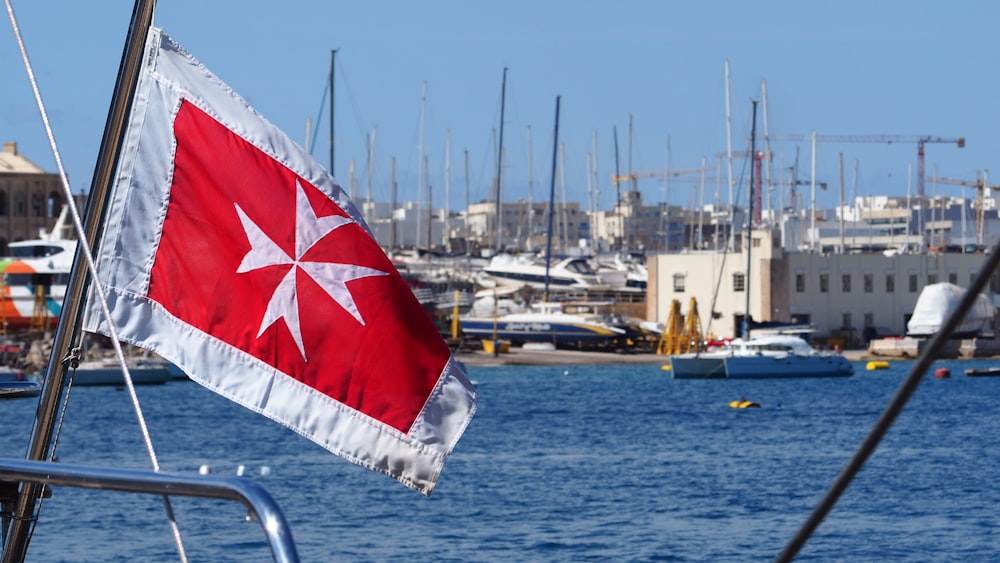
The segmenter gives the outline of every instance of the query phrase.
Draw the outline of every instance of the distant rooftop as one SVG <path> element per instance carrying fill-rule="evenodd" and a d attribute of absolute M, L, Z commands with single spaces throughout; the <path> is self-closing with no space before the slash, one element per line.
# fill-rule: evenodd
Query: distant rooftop
<path fill-rule="evenodd" d="M 45 171 L 26 158 L 20 155 L 17 150 L 17 143 L 8 141 L 3 143 L 3 150 L 0 154 L 0 174 L 11 173 L 44 173 Z"/>

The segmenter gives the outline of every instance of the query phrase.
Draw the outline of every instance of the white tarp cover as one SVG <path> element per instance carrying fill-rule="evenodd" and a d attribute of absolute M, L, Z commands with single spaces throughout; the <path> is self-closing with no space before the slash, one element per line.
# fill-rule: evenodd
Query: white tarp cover
<path fill-rule="evenodd" d="M 966 289 L 950 283 L 938 283 L 926 286 L 919 296 L 912 315 L 907 325 L 908 335 L 915 336 L 933 335 L 939 331 L 965 294 Z M 995 314 L 995 307 L 986 295 L 980 294 L 960 324 L 956 329 L 955 333 L 975 333 L 988 326 Z"/>

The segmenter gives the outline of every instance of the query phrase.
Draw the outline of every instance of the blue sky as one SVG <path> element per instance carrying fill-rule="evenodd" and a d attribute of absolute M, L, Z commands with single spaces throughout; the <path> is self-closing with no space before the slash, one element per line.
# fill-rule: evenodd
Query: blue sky
<path fill-rule="evenodd" d="M 950 143 L 926 144 L 926 193 L 935 165 L 939 176 L 971 181 L 983 169 L 996 170 L 990 183 L 1000 184 L 1000 131 L 994 114 L 999 83 L 994 32 L 1000 5 L 992 2 L 880 2 L 848 0 L 840 2 L 508 1 L 363 2 L 222 0 L 162 0 L 155 22 L 295 140 L 305 145 L 307 124 L 323 112 L 313 153 L 329 168 L 328 106 L 321 104 L 328 77 L 331 49 L 337 48 L 336 178 L 347 187 L 350 159 L 355 160 L 359 196 L 368 192 L 365 138 L 375 129 L 374 199 L 389 200 L 390 157 L 396 157 L 400 200 L 417 200 L 418 156 L 422 145 L 435 206 L 443 206 L 447 188 L 452 208 L 464 207 L 467 188 L 471 202 L 490 199 L 503 69 L 508 67 L 504 129 L 504 200 L 533 197 L 546 200 L 551 180 L 556 95 L 561 96 L 560 141 L 565 145 L 566 197 L 588 207 L 588 153 L 596 152 L 599 207 L 607 210 L 617 197 L 610 179 L 615 170 L 614 131 L 617 127 L 619 170 L 663 171 L 669 162 L 672 169 L 697 169 L 705 156 L 711 168 L 704 201 L 715 198 L 717 154 L 727 151 L 724 64 L 730 64 L 733 151 L 745 151 L 749 145 L 751 99 L 761 99 L 761 80 L 766 80 L 768 133 L 773 136 L 799 134 L 928 136 L 967 139 L 964 149 Z M 14 0 L 14 7 L 74 192 L 88 191 L 132 7 L 131 1 Z M 831 187 L 818 195 L 820 205 L 836 205 L 842 152 L 846 195 L 906 195 L 909 173 L 916 193 L 916 143 L 819 143 L 816 178 Z M 20 152 L 47 170 L 56 170 L 8 21 L 0 25 L 0 139 L 18 142 Z M 665 183 L 652 177 L 638 182 L 645 200 L 688 206 L 696 202 L 697 181 Z M 810 178 L 811 148 L 808 143 L 772 142 L 775 177 L 794 164 L 797 147 L 800 180 Z M 420 133 L 422 87 L 428 84 L 423 142 Z M 938 185 L 937 192 L 962 196 L 961 186 Z M 728 202 L 726 165 L 723 161 L 721 198 Z M 450 175 L 446 175 L 446 138 L 450 130 Z M 758 141 L 763 141 L 763 105 L 758 116 Z M 740 160 L 733 162 L 736 176 L 746 175 Z M 774 205 L 787 188 L 775 187 Z"/>

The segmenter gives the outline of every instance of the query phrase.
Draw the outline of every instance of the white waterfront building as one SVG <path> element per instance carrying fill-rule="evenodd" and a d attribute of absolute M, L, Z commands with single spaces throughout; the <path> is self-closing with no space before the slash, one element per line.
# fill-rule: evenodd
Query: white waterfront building
<path fill-rule="evenodd" d="M 672 300 L 679 300 L 684 315 L 688 313 L 690 298 L 695 297 L 702 328 L 705 332 L 720 337 L 732 337 L 740 333 L 749 294 L 749 312 L 753 320 L 809 324 L 816 329 L 812 339 L 816 342 L 859 347 L 868 336 L 904 335 L 918 297 L 925 285 L 942 282 L 968 287 L 988 256 L 981 253 L 917 253 L 888 255 L 876 252 L 853 253 L 787 252 L 781 248 L 780 235 L 766 229 L 754 230 L 749 277 L 747 273 L 747 257 L 740 247 L 730 254 L 722 251 L 658 254 L 648 257 L 649 282 L 647 298 L 647 319 L 666 322 Z M 989 285 L 989 296 L 996 305 L 1000 277 L 994 272 Z"/>

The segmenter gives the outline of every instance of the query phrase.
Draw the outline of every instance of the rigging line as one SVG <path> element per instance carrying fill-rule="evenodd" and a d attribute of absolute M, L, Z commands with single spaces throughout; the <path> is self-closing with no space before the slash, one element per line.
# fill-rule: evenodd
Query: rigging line
<path fill-rule="evenodd" d="M 107 322 L 113 348 L 123 373 L 123 378 L 135 411 L 141 431 L 154 471 L 160 472 L 160 467 L 147 425 L 136 393 L 134 383 L 125 359 L 124 353 L 111 317 L 104 290 L 97 277 L 96 267 L 81 219 L 75 201 L 48 116 L 26 48 L 12 5 L 10 0 L 4 0 L 12 27 L 33 93 L 59 173 L 61 184 L 78 238 L 78 250 L 81 250 L 94 285 L 94 295 L 100 304 L 103 316 Z M 175 517 L 168 496 L 163 496 L 164 505 L 170 522 L 181 559 L 186 562 L 187 558 Z"/>
<path fill-rule="evenodd" d="M 790 562 L 834 506 L 841 495 L 874 451 L 922 380 L 927 370 L 939 355 L 945 344 L 987 285 L 992 274 L 1000 263 L 1000 241 L 998 241 L 970 287 L 966 291 L 958 305 L 948 318 L 944 326 L 932 340 L 902 383 L 855 453 L 838 475 L 833 484 L 793 538 L 774 561 L 781 563 Z"/>
<path fill-rule="evenodd" d="M 342 84 L 347 93 L 347 97 L 350 103 L 350 106 L 353 112 L 358 133 L 361 137 L 366 138 L 370 128 L 364 126 L 360 109 L 358 103 L 358 98 L 354 95 L 352 87 L 348 68 L 342 55 L 336 59 L 338 63 L 337 83 Z"/>
<path fill-rule="evenodd" d="M 71 373 L 69 381 L 66 385 L 62 405 L 59 410 L 59 416 L 53 437 L 52 446 L 50 452 L 50 460 L 54 461 L 58 459 L 56 455 L 60 436 L 68 409 L 69 401 L 73 386 L 73 378 Z M 27 538 L 29 543 L 33 537 L 38 521 L 38 516 L 41 512 L 45 497 L 44 494 L 39 496 L 36 512 L 36 516 L 33 520 L 29 529 Z M 64 358 L 63 362 L 70 362 L 74 367 L 79 359 L 78 348 L 69 357 Z"/>
<path fill-rule="evenodd" d="M 329 82 L 328 80 L 324 88 L 320 103 L 320 108 L 317 114 L 316 120 L 310 140 L 310 143 L 308 149 L 310 156 L 312 156 L 317 137 L 318 137 L 319 125 L 322 119 L 326 102 L 327 96 L 329 92 Z"/>
<path fill-rule="evenodd" d="M 711 333 L 711 327 L 716 304 L 718 297 L 723 277 L 722 273 L 725 269 L 726 260 L 733 246 L 735 234 L 735 225 L 730 222 L 729 229 L 729 239 L 723 250 L 721 263 L 718 271 L 721 273 L 717 279 L 710 304 L 709 319 L 705 329 L 706 335 Z M 744 163 L 739 176 L 736 180 L 736 190 L 733 201 L 729 203 L 734 207 L 741 197 L 742 193 L 743 182 L 747 172 L 747 159 L 744 159 Z M 745 274 L 744 290 L 746 291 L 746 281 L 749 273 Z M 699 354 L 701 350 L 699 345 Z"/>

